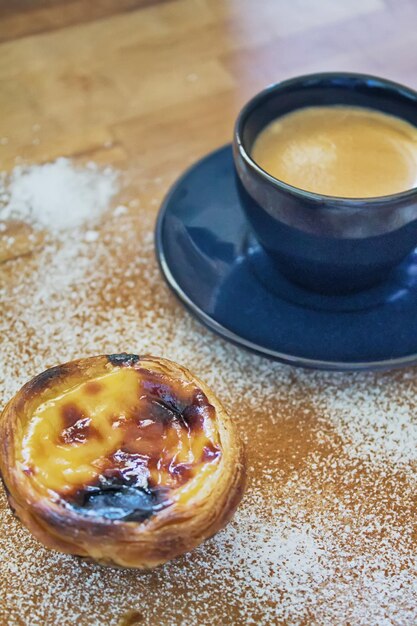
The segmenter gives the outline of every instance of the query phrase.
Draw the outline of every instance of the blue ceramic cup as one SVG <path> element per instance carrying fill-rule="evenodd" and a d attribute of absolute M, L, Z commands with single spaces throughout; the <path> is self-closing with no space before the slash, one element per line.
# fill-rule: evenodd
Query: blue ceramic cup
<path fill-rule="evenodd" d="M 251 150 L 257 135 L 273 119 L 302 107 L 318 105 L 349 105 L 365 107 L 397 116 L 417 126 L 417 93 L 406 87 L 381 78 L 366 75 L 347 73 L 321 73 L 294 78 L 266 88 L 247 103 L 238 116 L 234 136 L 234 155 L 239 195 L 248 220 L 259 242 L 273 260 L 278 270 L 292 281 L 308 289 L 325 294 L 344 294 L 368 288 L 386 280 L 391 272 L 417 245 L 417 188 L 391 195 L 363 199 L 334 197 L 305 191 L 278 180 L 259 167 L 251 157 Z"/>

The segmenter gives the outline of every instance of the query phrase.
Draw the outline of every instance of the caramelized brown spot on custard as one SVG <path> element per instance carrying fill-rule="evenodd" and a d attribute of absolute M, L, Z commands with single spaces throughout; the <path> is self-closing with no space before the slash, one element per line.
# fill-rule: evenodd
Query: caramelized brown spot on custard
<path fill-rule="evenodd" d="M 213 420 L 215 417 L 215 410 L 213 406 L 208 403 L 208 400 L 204 393 L 200 390 L 196 390 L 194 393 L 192 402 L 184 409 L 183 416 L 185 420 L 190 427 L 195 430 L 203 428 L 205 415 L 209 415 Z"/>
<path fill-rule="evenodd" d="M 82 411 L 77 405 L 73 403 L 69 403 L 62 406 L 61 411 L 62 418 L 63 420 L 64 428 L 69 428 L 75 425 L 78 421 L 82 420 L 85 416 Z"/>
<path fill-rule="evenodd" d="M 101 437 L 100 432 L 91 424 L 91 418 L 85 415 L 81 409 L 74 404 L 68 404 L 63 406 L 61 411 L 64 427 L 58 438 L 58 443 L 69 445 L 79 443 L 83 443 L 92 438 L 100 439 Z"/>
<path fill-rule="evenodd" d="M 99 393 L 102 389 L 102 385 L 96 381 L 91 381 L 85 385 L 85 389 L 87 393 L 91 395 L 95 395 Z"/>
<path fill-rule="evenodd" d="M 67 428 L 63 431 L 59 437 L 59 442 L 67 445 L 72 444 L 85 442 L 91 435 L 91 422 L 90 418 L 84 418 L 80 419 L 71 426 Z"/>
<path fill-rule="evenodd" d="M 164 383 L 163 377 L 159 374 L 147 372 L 147 378 L 143 382 L 143 386 L 144 392 L 148 394 L 152 401 L 155 407 L 159 406 L 162 410 L 161 414 L 168 418 L 168 412 L 174 413 L 185 428 L 189 428 L 193 430 L 201 430 L 204 423 L 204 416 L 209 415 L 211 419 L 215 419 L 215 410 L 213 406 L 209 404 L 208 400 L 202 390 L 193 388 L 190 390 L 179 387 L 175 388 L 170 384 Z"/>

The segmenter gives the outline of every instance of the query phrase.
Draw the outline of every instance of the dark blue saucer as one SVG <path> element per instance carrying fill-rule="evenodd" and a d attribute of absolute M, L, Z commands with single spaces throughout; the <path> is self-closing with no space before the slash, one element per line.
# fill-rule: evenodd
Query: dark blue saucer
<path fill-rule="evenodd" d="M 170 287 L 193 314 L 207 326 L 228 340 L 262 355 L 293 365 L 333 370 L 380 369 L 409 365 L 417 362 L 417 252 L 413 253 L 382 286 L 347 296 L 322 296 L 296 286 L 279 274 L 253 236 L 244 217 L 236 190 L 232 151 L 229 145 L 212 153 L 194 165 L 177 181 L 162 205 L 156 228 L 156 250 L 161 269 Z"/>

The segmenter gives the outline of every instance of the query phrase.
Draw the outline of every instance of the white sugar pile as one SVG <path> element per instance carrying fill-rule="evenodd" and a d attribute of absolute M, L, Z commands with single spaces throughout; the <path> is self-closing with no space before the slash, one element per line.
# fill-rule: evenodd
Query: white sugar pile
<path fill-rule="evenodd" d="M 0 220 L 16 219 L 31 223 L 36 226 L 58 233 L 64 230 L 76 228 L 84 224 L 95 221 L 108 206 L 111 199 L 118 192 L 117 173 L 110 167 L 101 169 L 93 162 L 84 167 L 77 167 L 68 158 L 59 158 L 54 162 L 41 165 L 21 166 L 15 167 L 9 178 L 3 177 L 0 183 L 0 196 L 3 206 L 0 206 Z"/>

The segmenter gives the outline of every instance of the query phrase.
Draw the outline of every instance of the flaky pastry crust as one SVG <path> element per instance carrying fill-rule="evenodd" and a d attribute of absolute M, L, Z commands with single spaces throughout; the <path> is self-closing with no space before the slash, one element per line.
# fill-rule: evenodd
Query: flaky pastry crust
<path fill-rule="evenodd" d="M 245 478 L 245 464 L 243 447 L 233 422 L 211 389 L 185 368 L 168 360 L 151 356 L 121 355 L 102 355 L 74 361 L 47 370 L 24 385 L 5 407 L 0 418 L 0 470 L 11 508 L 33 535 L 49 548 L 87 558 L 106 565 L 136 568 L 152 568 L 191 550 L 221 529 L 231 518 L 242 496 Z M 102 380 L 106 375 L 126 369 L 134 370 L 147 385 L 147 377 L 163 381 L 166 389 L 169 382 L 183 394 L 196 393 L 200 401 L 194 414 L 210 416 L 199 419 L 200 429 L 204 420 L 209 420 L 215 453 L 206 454 L 208 460 L 187 471 L 194 476 L 187 484 L 187 475 L 183 470 L 179 487 L 171 489 L 168 500 L 144 518 L 112 519 L 72 505 L 82 488 L 89 498 L 90 486 L 78 485 L 73 494 L 68 491 L 60 493 L 37 481 L 38 467 L 30 465 L 24 455 L 29 426 L 34 414 L 61 396 L 67 389 L 94 380 Z M 84 443 L 79 429 L 74 440 L 61 439 L 58 448 L 70 453 L 73 449 L 82 450 Z M 172 409 L 158 406 L 158 411 L 164 411 L 164 421 Z M 188 436 L 193 437 L 192 427 L 186 423 Z M 74 425 L 63 433 L 74 435 Z M 192 485 L 191 495 L 187 495 L 187 485 Z M 176 474 L 167 478 L 178 479 L 178 466 Z M 87 422 L 86 418 L 76 423 L 82 425 Z M 175 423 L 175 434 L 180 427 Z M 152 422 L 146 419 L 141 425 Z"/>

